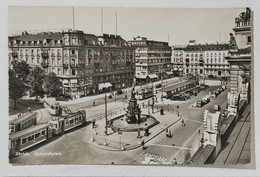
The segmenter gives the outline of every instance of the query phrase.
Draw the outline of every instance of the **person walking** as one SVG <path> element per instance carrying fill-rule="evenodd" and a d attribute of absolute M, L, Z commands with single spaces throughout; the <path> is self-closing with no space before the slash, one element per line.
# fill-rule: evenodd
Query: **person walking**
<path fill-rule="evenodd" d="M 182 122 L 182 126 L 186 126 L 184 119 L 182 117 L 182 121 L 180 122 Z"/>
<path fill-rule="evenodd" d="M 31 108 L 29 107 L 28 106 L 28 111 L 31 112 Z"/>

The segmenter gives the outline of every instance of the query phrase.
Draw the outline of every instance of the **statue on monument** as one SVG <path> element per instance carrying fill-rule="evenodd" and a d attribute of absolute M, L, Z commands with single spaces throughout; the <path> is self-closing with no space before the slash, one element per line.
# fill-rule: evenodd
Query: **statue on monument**
<path fill-rule="evenodd" d="M 231 33 L 230 32 L 230 36 L 229 45 L 230 49 L 237 49 L 237 46 L 235 38 L 233 34 Z"/>

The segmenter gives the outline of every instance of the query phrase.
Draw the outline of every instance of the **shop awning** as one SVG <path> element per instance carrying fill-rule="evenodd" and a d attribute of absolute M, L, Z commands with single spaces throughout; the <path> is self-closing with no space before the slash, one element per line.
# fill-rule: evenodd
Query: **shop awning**
<path fill-rule="evenodd" d="M 68 81 L 69 80 L 65 79 L 61 82 L 64 84 L 68 84 Z"/>
<path fill-rule="evenodd" d="M 174 68 L 173 71 L 178 71 L 178 68 Z"/>
<path fill-rule="evenodd" d="M 70 84 L 78 84 L 78 83 L 77 79 L 71 79 L 70 82 Z"/>
<path fill-rule="evenodd" d="M 99 90 L 102 90 L 104 88 L 108 88 L 112 86 L 112 84 L 108 82 L 104 83 L 100 83 L 99 86 Z"/>
<path fill-rule="evenodd" d="M 137 75 L 136 78 L 141 79 L 146 79 L 147 75 Z"/>
<path fill-rule="evenodd" d="M 179 68 L 178 71 L 183 71 L 183 69 L 181 68 Z"/>
<path fill-rule="evenodd" d="M 166 72 L 166 74 L 170 75 L 174 74 L 171 72 Z"/>
<path fill-rule="evenodd" d="M 147 76 L 151 79 L 157 78 L 159 77 L 155 74 L 151 74 Z"/>

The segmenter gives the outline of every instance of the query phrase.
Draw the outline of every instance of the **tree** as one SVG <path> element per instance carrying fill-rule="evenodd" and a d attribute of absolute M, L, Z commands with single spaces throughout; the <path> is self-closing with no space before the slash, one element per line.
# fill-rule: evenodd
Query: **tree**
<path fill-rule="evenodd" d="M 43 87 L 45 92 L 47 95 L 47 96 L 56 97 L 60 95 L 61 93 L 61 89 L 62 85 L 61 81 L 57 78 L 55 73 L 49 73 L 45 78 L 43 83 Z"/>
<path fill-rule="evenodd" d="M 42 97 L 44 94 L 43 85 L 43 81 L 45 77 L 45 75 L 42 69 L 38 67 L 36 67 L 31 70 L 29 76 L 28 74 L 28 79 L 30 88 L 30 92 L 31 96 L 36 96 L 36 100 L 37 99 L 39 95 L 40 96 Z"/>
<path fill-rule="evenodd" d="M 27 62 L 22 60 L 21 62 L 14 63 L 13 65 L 13 69 L 16 75 L 17 76 L 25 83 L 28 76 L 30 72 L 30 68 L 29 64 L 25 63 Z"/>
<path fill-rule="evenodd" d="M 9 69 L 9 98 L 13 100 L 14 102 L 14 109 L 16 109 L 16 103 L 18 99 L 25 95 L 25 86 L 22 80 L 17 77 L 16 78 L 15 72 L 11 69 Z"/>

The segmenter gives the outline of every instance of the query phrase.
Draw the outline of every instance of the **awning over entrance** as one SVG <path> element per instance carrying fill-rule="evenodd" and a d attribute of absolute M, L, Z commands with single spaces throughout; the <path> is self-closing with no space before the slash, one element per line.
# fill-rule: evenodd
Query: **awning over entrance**
<path fill-rule="evenodd" d="M 77 79 L 71 79 L 70 82 L 72 84 L 77 84 L 78 83 Z"/>
<path fill-rule="evenodd" d="M 112 86 L 112 84 L 108 82 L 104 83 L 100 83 L 99 86 L 99 90 L 102 90 L 104 88 L 108 88 Z"/>
<path fill-rule="evenodd" d="M 181 68 L 179 68 L 178 71 L 183 71 L 183 69 Z"/>
<path fill-rule="evenodd" d="M 147 76 L 151 79 L 157 78 L 159 77 L 155 74 L 151 74 Z"/>
<path fill-rule="evenodd" d="M 141 79 L 146 79 L 147 75 L 137 75 L 136 78 Z"/>
<path fill-rule="evenodd" d="M 173 71 L 178 71 L 178 68 L 174 68 Z"/>
<path fill-rule="evenodd" d="M 170 75 L 174 74 L 171 72 L 166 72 L 166 74 Z"/>

